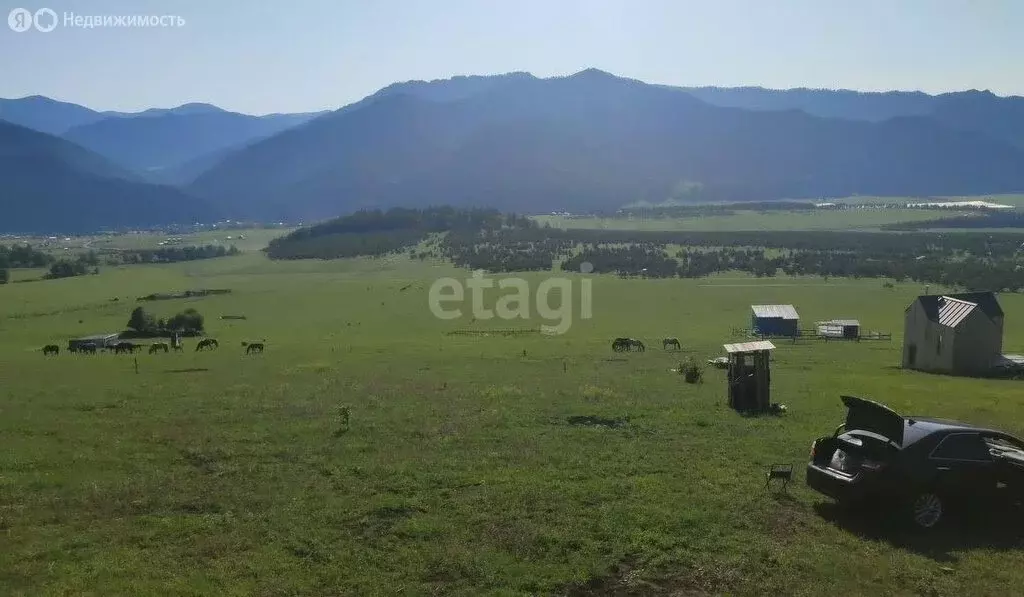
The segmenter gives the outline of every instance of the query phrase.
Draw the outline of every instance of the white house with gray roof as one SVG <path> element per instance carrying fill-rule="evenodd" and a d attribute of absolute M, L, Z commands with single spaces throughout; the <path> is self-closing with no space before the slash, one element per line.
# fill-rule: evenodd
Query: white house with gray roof
<path fill-rule="evenodd" d="M 1004 314 L 993 292 L 968 293 L 920 296 L 906 308 L 902 363 L 904 368 L 964 375 L 984 374 L 989 371 L 1001 360 Z"/>

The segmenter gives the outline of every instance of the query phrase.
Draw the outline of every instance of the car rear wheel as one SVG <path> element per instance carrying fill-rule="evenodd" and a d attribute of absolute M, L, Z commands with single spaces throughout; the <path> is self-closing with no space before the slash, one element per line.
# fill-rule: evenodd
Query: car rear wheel
<path fill-rule="evenodd" d="M 915 525 L 920 528 L 927 529 L 934 528 L 942 518 L 943 512 L 943 503 L 941 499 L 937 494 L 930 492 L 922 492 L 915 497 L 911 506 L 911 511 L 912 519 Z"/>

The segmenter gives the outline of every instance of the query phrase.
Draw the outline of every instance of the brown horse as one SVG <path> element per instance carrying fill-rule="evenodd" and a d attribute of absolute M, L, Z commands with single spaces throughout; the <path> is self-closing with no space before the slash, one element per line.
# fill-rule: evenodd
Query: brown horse
<path fill-rule="evenodd" d="M 59 355 L 59 350 L 60 352 L 59 346 L 51 344 L 43 347 L 42 351 L 45 356 L 51 355 Z"/>
<path fill-rule="evenodd" d="M 166 343 L 157 343 L 151 344 L 149 350 L 149 354 L 153 354 L 161 350 L 165 353 L 169 352 L 169 347 Z"/>
<path fill-rule="evenodd" d="M 142 350 L 142 346 L 134 344 L 133 342 L 119 342 L 113 346 L 114 354 L 120 354 L 126 352 L 130 354 L 134 353 L 137 350 Z"/>
<path fill-rule="evenodd" d="M 196 352 L 207 348 L 211 349 L 215 349 L 219 347 L 219 345 L 216 339 L 208 338 L 202 340 L 198 343 L 196 347 Z"/>

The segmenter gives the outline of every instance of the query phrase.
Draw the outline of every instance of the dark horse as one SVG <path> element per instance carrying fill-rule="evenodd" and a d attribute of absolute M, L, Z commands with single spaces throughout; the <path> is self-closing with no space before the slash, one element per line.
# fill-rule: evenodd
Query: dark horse
<path fill-rule="evenodd" d="M 264 350 L 264 343 L 252 343 L 247 345 L 246 350 L 246 354 L 249 354 L 253 352 L 257 352 L 262 353 Z"/>
<path fill-rule="evenodd" d="M 97 351 L 97 344 L 90 342 L 89 343 L 85 343 L 78 346 L 78 352 L 85 354 L 95 354 Z"/>
<path fill-rule="evenodd" d="M 143 347 L 130 342 L 119 342 L 113 346 L 114 354 L 120 354 L 126 352 L 130 354 L 133 353 L 137 350 L 141 350 Z"/>
<path fill-rule="evenodd" d="M 161 350 L 165 353 L 169 352 L 169 346 L 165 343 L 159 342 L 161 343 L 155 343 L 150 346 L 149 350 L 149 354 L 155 353 Z"/>
<path fill-rule="evenodd" d="M 219 345 L 216 339 L 208 338 L 202 340 L 198 342 L 195 350 L 198 351 L 208 348 L 215 349 L 219 347 Z"/>
<path fill-rule="evenodd" d="M 672 337 L 663 339 L 663 349 L 667 350 L 670 346 L 674 346 L 675 350 L 681 350 L 681 346 L 679 340 L 676 338 Z"/>
<path fill-rule="evenodd" d="M 636 350 L 641 352 L 645 351 L 645 347 L 643 343 L 637 339 L 620 337 L 615 339 L 613 342 L 612 347 L 615 352 L 632 351 Z"/>
<path fill-rule="evenodd" d="M 58 345 L 46 345 L 42 350 L 43 354 L 48 356 L 49 355 L 58 355 L 60 350 Z"/>

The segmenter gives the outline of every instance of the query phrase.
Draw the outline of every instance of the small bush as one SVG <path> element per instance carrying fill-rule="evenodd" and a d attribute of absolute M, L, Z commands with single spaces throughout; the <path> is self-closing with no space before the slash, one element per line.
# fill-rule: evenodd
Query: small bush
<path fill-rule="evenodd" d="M 684 364 L 680 364 L 679 371 L 683 376 L 686 383 L 695 384 L 703 382 L 703 367 L 694 361 L 690 360 Z"/>

